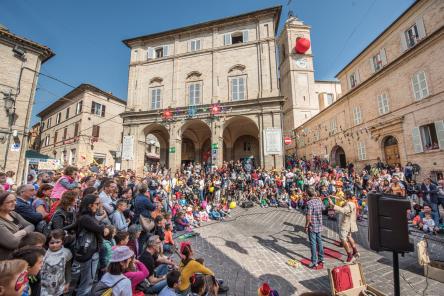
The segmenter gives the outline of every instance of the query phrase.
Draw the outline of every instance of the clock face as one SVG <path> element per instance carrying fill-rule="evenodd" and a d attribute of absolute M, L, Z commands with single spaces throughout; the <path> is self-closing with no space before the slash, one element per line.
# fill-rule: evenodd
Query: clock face
<path fill-rule="evenodd" d="M 308 62 L 306 58 L 300 58 L 296 59 L 296 65 L 300 68 L 305 68 L 303 69 L 307 68 L 308 64 Z"/>

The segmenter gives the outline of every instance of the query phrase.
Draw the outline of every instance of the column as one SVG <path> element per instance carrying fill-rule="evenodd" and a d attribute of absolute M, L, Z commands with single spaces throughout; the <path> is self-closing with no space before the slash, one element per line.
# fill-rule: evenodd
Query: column
<path fill-rule="evenodd" d="M 182 141 L 180 135 L 180 127 L 178 123 L 171 123 L 169 127 L 169 148 L 168 155 L 169 163 L 169 167 L 173 173 L 177 170 L 181 168 L 181 153 Z"/>
<path fill-rule="evenodd" d="M 221 118 L 219 121 L 213 120 L 211 124 L 211 153 L 212 161 L 213 165 L 215 165 L 219 167 L 222 166 L 223 160 L 223 121 Z"/>

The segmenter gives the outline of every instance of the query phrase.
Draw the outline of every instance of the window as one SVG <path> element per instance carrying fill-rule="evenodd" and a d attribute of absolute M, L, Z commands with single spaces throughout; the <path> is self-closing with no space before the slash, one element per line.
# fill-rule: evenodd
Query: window
<path fill-rule="evenodd" d="M 158 47 L 154 48 L 150 47 L 148 49 L 148 59 L 156 59 L 165 57 L 169 55 L 169 48 L 168 44 L 163 46 Z"/>
<path fill-rule="evenodd" d="M 201 87 L 200 83 L 191 83 L 193 84 L 189 84 L 188 90 L 189 98 L 189 105 L 192 106 L 200 104 L 201 88 Z"/>
<path fill-rule="evenodd" d="M 353 108 L 353 113 L 354 121 L 355 125 L 359 125 L 358 124 L 362 123 L 362 114 L 361 110 L 359 106 L 357 106 Z"/>
<path fill-rule="evenodd" d="M 385 94 L 378 95 L 377 99 L 378 101 L 378 110 L 380 115 L 381 115 L 385 114 L 389 112 L 389 102 L 387 94 L 383 93 Z"/>
<path fill-rule="evenodd" d="M 416 24 L 414 24 L 414 25 L 407 30 L 406 30 L 404 34 L 405 34 L 406 41 L 408 48 L 410 48 L 417 44 L 419 37 L 418 28 Z"/>
<path fill-rule="evenodd" d="M 240 43 L 244 43 L 248 42 L 248 30 L 243 30 L 245 31 L 232 32 L 234 33 L 228 33 L 224 34 L 224 45 L 228 45 Z"/>
<path fill-rule="evenodd" d="M 69 118 L 70 109 L 69 106 L 66 110 L 66 113 L 65 120 Z"/>
<path fill-rule="evenodd" d="M 366 158 L 366 148 L 364 143 L 363 142 L 359 142 L 358 145 L 358 159 L 361 160 L 366 160 L 367 156 Z"/>
<path fill-rule="evenodd" d="M 97 138 L 99 138 L 100 132 L 100 126 L 98 125 L 93 125 L 92 132 L 92 137 Z"/>
<path fill-rule="evenodd" d="M 329 93 L 327 93 L 326 96 L 327 102 L 327 106 L 331 105 L 333 103 L 334 99 L 334 98 L 333 94 Z"/>
<path fill-rule="evenodd" d="M 64 140 L 68 139 L 67 138 L 67 128 L 64 128 L 63 139 Z"/>
<path fill-rule="evenodd" d="M 79 101 L 76 105 L 76 113 L 75 113 L 76 115 L 81 113 L 82 112 L 83 102 L 84 101 Z"/>
<path fill-rule="evenodd" d="M 52 118 L 50 118 L 52 117 L 48 118 L 47 123 L 47 128 L 50 128 L 51 126 Z"/>
<path fill-rule="evenodd" d="M 72 164 L 76 164 L 76 149 L 71 149 L 70 152 L 70 162 L 68 163 Z"/>
<path fill-rule="evenodd" d="M 244 142 L 244 151 L 251 151 L 251 143 L 249 142 Z"/>
<path fill-rule="evenodd" d="M 57 142 L 58 140 L 58 131 L 56 131 L 54 135 L 54 146 Z"/>
<path fill-rule="evenodd" d="M 96 115 L 104 117 L 105 115 L 105 105 L 100 104 L 93 101 L 91 107 L 91 113 Z"/>
<path fill-rule="evenodd" d="M 75 124 L 74 134 L 74 138 L 75 137 L 79 136 L 79 124 L 77 121 Z"/>
<path fill-rule="evenodd" d="M 356 73 L 353 73 L 349 75 L 349 80 L 350 88 L 354 88 L 357 84 L 357 77 Z"/>
<path fill-rule="evenodd" d="M 413 88 L 415 99 L 416 100 L 420 100 L 428 96 L 429 94 L 426 78 L 424 71 L 421 71 L 413 75 L 412 80 Z"/>
<path fill-rule="evenodd" d="M 412 140 L 414 148 L 415 154 L 420 152 L 433 150 L 444 149 L 444 121 L 440 120 L 429 124 L 413 128 L 412 136 Z"/>
<path fill-rule="evenodd" d="M 336 118 L 333 118 L 330 122 L 330 132 L 333 134 L 337 132 L 337 122 Z"/>
<path fill-rule="evenodd" d="M 42 121 L 40 126 L 41 126 L 40 132 L 41 131 L 43 131 L 45 127 L 45 123 L 46 122 Z"/>
<path fill-rule="evenodd" d="M 235 77 L 231 78 L 231 97 L 233 101 L 244 100 L 246 96 L 245 95 L 245 77 Z"/>
<path fill-rule="evenodd" d="M 56 116 L 56 124 L 59 124 L 61 120 L 61 112 L 59 112 Z"/>
<path fill-rule="evenodd" d="M 190 43 L 190 51 L 192 52 L 197 51 L 201 49 L 201 40 L 199 39 L 195 39 L 197 40 L 191 40 Z"/>
<path fill-rule="evenodd" d="M 383 64 L 382 60 L 381 55 L 382 54 L 378 53 L 374 56 L 373 57 L 373 61 L 374 71 L 380 71 L 378 70 L 382 69 Z"/>
<path fill-rule="evenodd" d="M 151 90 L 151 109 L 160 109 L 161 107 L 161 89 L 159 88 L 154 88 L 152 89 Z"/>
<path fill-rule="evenodd" d="M 50 137 L 48 134 L 45 138 L 45 146 L 48 146 L 50 142 Z"/>

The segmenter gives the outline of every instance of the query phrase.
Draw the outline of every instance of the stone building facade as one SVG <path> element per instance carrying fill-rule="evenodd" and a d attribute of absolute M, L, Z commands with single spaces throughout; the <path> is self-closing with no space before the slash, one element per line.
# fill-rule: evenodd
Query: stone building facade
<path fill-rule="evenodd" d="M 120 157 L 122 134 L 122 119 L 119 115 L 124 112 L 127 102 L 90 84 L 82 84 L 57 100 L 38 114 L 41 119 L 40 126 L 40 153 L 47 155 L 52 158 L 60 160 L 61 164 L 74 164 L 80 166 L 88 165 L 92 163 L 109 166 L 115 166 L 116 169 L 120 169 Z"/>
<path fill-rule="evenodd" d="M 282 167 L 282 117 L 284 99 L 280 94 L 278 84 L 275 36 L 279 22 L 281 7 L 274 7 L 241 15 L 194 25 L 173 30 L 130 39 L 122 41 L 131 49 L 129 69 L 128 98 L 128 110 L 122 115 L 124 132 L 122 167 L 135 169 L 139 172 L 143 170 L 148 135 L 155 135 L 160 145 L 160 162 L 174 170 L 178 169 L 182 163 L 190 161 L 210 161 L 218 166 L 225 160 L 249 159 L 256 164 L 267 168 Z"/>
<path fill-rule="evenodd" d="M 55 54 L 47 47 L 14 34 L 4 27 L 0 27 L 0 55 L 1 59 L 0 68 L 0 99 L 1 103 L 0 114 L 0 153 L 0 171 L 11 171 L 15 173 L 15 178 L 18 183 L 22 181 L 25 168 L 25 154 L 28 147 L 28 134 L 38 77 L 38 73 L 42 64 L 52 57 Z"/>
<path fill-rule="evenodd" d="M 354 162 L 361 169 L 366 163 L 375 163 L 378 157 L 387 163 L 404 165 L 408 162 L 419 164 L 421 169 L 419 178 L 430 175 L 434 178 L 441 176 L 444 169 L 444 93 L 444 2 L 436 0 L 417 1 L 386 29 L 357 56 L 337 74 L 343 93 L 342 97 L 303 124 L 295 130 L 298 156 L 312 157 L 316 155 L 328 158 L 337 165 L 344 166 L 349 162 Z"/>

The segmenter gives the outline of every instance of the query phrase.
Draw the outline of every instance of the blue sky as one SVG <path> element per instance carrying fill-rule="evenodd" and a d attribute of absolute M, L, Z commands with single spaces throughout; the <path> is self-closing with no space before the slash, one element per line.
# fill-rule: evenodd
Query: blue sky
<path fill-rule="evenodd" d="M 166 0 L 162 1 L 142 0 L 119 1 L 115 0 L 38 0 L 0 0 L 0 23 L 8 27 L 10 31 L 50 47 L 57 55 L 43 65 L 41 71 L 76 86 L 82 83 L 90 83 L 121 98 L 126 99 L 127 93 L 129 50 L 121 41 L 125 39 L 243 13 L 276 5 L 283 5 L 281 24 L 285 21 L 288 11 L 287 0 Z M 299 18 L 312 27 L 311 36 L 315 67 L 315 79 L 320 80 L 333 79 L 336 73 L 362 50 L 407 8 L 415 1 L 412 0 L 292 0 L 289 7 Z M 36 102 L 33 108 L 34 115 L 73 88 L 41 76 L 39 80 Z M 38 118 L 34 116 L 32 123 L 38 122 Z"/>

